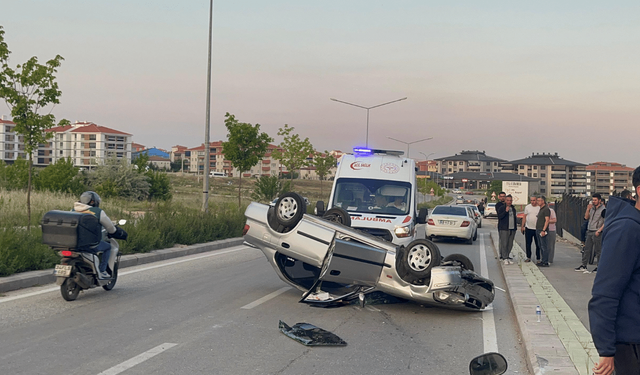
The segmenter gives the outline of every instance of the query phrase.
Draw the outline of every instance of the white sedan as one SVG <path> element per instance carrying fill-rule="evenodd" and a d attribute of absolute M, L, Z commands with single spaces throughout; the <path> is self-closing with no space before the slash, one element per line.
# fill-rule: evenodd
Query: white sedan
<path fill-rule="evenodd" d="M 471 244 L 477 239 L 477 225 L 474 217 L 475 215 L 470 207 L 460 206 L 436 206 L 432 211 L 427 222 L 426 229 L 426 236 L 431 239 L 438 237 L 458 238 L 466 240 L 466 243 Z"/>

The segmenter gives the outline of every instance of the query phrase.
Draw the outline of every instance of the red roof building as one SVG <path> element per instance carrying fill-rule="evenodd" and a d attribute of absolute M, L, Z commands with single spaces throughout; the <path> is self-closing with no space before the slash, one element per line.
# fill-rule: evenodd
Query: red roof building
<path fill-rule="evenodd" d="M 619 193 L 623 190 L 627 189 L 633 191 L 632 177 L 634 169 L 618 163 L 612 162 L 595 162 L 586 166 L 587 176 L 587 195 L 591 195 L 595 193 L 600 193 L 605 198 L 615 192 Z"/>

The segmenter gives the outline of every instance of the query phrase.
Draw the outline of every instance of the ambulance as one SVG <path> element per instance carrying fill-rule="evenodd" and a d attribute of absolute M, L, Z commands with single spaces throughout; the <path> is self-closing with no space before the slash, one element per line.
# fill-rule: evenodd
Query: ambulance
<path fill-rule="evenodd" d="M 351 220 L 350 226 L 399 245 L 406 245 L 416 238 L 416 224 L 426 224 L 427 209 L 423 209 L 418 213 L 416 199 L 417 195 L 416 168 L 415 160 L 403 157 L 403 151 L 380 150 L 364 148 L 354 148 L 353 154 L 344 154 L 338 162 L 336 174 L 327 208 L 339 207 L 347 211 Z"/>

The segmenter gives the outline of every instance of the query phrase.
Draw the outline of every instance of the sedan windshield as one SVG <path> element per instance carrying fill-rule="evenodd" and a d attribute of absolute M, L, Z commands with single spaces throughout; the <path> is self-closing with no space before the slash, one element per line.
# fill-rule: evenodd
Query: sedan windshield
<path fill-rule="evenodd" d="M 448 215 L 463 216 L 467 216 L 467 211 L 466 207 L 456 206 L 437 206 L 432 210 L 432 215 Z"/>
<path fill-rule="evenodd" d="M 411 200 L 410 194 L 411 190 L 411 184 L 407 182 L 369 179 L 343 178 L 337 180 L 333 199 L 332 206 L 340 207 L 350 212 L 399 215 L 408 214 Z"/>

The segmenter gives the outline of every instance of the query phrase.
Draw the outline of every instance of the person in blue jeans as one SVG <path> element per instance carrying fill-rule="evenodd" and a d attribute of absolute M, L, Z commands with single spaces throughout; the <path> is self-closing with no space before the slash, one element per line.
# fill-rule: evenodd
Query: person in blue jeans
<path fill-rule="evenodd" d="M 101 200 L 99 195 L 92 191 L 86 191 L 80 195 L 80 201 L 74 203 L 73 211 L 84 213 L 88 213 L 96 216 L 101 224 L 109 234 L 114 234 L 117 230 L 113 223 L 102 209 L 99 208 Z M 102 255 L 99 266 L 99 277 L 103 279 L 107 279 L 112 277 L 105 271 L 108 265 L 108 261 L 111 253 L 111 244 L 105 241 L 100 241 L 97 247 L 91 249 L 90 252 L 95 253 L 102 252 Z"/>
<path fill-rule="evenodd" d="M 550 222 L 550 218 L 551 214 L 548 206 L 546 203 L 546 199 L 543 195 L 537 198 L 537 204 L 540 208 L 537 216 L 536 227 L 536 235 L 539 241 L 541 256 L 542 257 L 541 261 L 538 265 L 541 267 L 549 267 L 549 257 L 548 234 L 548 230 Z"/>

